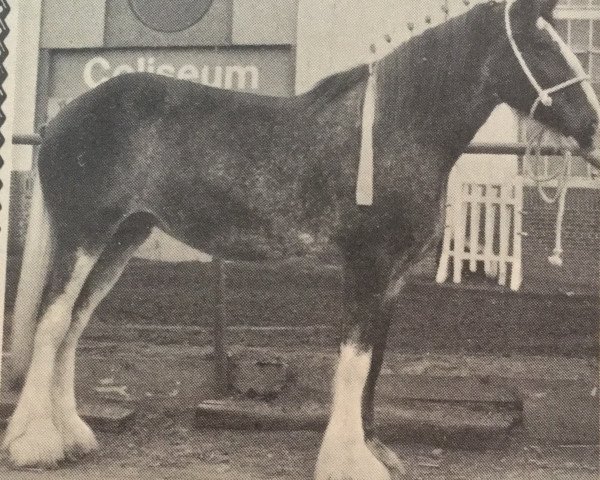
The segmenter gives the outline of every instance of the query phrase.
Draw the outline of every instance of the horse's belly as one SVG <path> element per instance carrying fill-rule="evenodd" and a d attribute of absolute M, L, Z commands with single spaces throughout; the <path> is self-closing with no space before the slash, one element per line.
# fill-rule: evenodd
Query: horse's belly
<path fill-rule="evenodd" d="M 336 254 L 337 249 L 330 235 L 325 228 L 300 228 L 296 225 L 281 226 L 260 228 L 239 228 L 233 227 L 211 239 L 209 250 L 215 254 L 230 259 L 253 260 L 272 260 L 288 258 L 309 256 L 314 257 L 329 257 Z"/>

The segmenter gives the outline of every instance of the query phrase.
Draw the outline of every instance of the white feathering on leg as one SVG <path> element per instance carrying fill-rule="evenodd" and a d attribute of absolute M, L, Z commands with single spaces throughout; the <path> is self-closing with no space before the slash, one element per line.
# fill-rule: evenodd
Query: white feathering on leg
<path fill-rule="evenodd" d="M 371 351 L 365 352 L 360 351 L 356 345 L 346 344 L 341 347 L 337 370 L 334 379 L 334 388 L 332 410 L 330 420 L 324 436 L 315 471 L 315 480 L 390 480 L 390 475 L 385 466 L 372 454 L 365 442 L 361 411 L 362 407 L 362 395 L 369 371 L 371 360 Z"/>

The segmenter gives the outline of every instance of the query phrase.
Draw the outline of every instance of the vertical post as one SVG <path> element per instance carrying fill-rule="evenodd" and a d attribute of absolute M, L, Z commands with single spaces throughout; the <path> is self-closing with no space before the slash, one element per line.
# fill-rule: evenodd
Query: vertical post
<path fill-rule="evenodd" d="M 483 185 L 475 184 L 472 186 L 471 207 L 470 230 L 470 258 L 469 267 L 471 272 L 475 272 L 477 268 L 477 261 L 479 253 L 480 222 L 481 205 L 480 202 L 482 195 Z"/>
<path fill-rule="evenodd" d="M 511 274 L 511 290 L 516 291 L 520 288 L 522 281 L 522 233 L 523 199 L 523 176 L 518 176 L 515 180 L 515 192 L 514 215 L 513 249 L 513 260 Z"/>
<path fill-rule="evenodd" d="M 446 204 L 445 215 L 445 226 L 443 240 L 442 253 L 440 257 L 436 278 L 436 283 L 442 283 L 446 281 L 449 274 L 448 267 L 449 269 L 449 259 L 451 254 L 450 249 L 453 232 L 452 204 Z"/>
<path fill-rule="evenodd" d="M 215 385 L 218 394 L 222 396 L 226 395 L 229 383 L 227 350 L 226 345 L 226 329 L 227 327 L 225 301 L 226 297 L 225 293 L 226 283 L 226 262 L 218 258 L 214 258 L 212 262 L 213 268 L 214 295 L 215 301 L 213 333 L 214 335 L 214 354 L 215 376 Z"/>
<path fill-rule="evenodd" d="M 16 100 L 19 110 L 19 115 L 14 118 L 15 131 L 27 133 L 36 131 L 36 106 L 38 98 L 38 73 L 40 64 L 42 12 L 43 2 L 37 0 L 8 1 L 13 12 L 19 7 L 19 29 L 18 34 L 14 36 L 13 53 L 18 45 L 19 60 L 12 70 L 12 75 L 17 77 L 20 81 L 16 83 L 12 93 Z M 34 161 L 34 147 L 30 145 L 20 145 L 13 148 L 13 165 L 18 169 L 28 170 L 32 168 Z M 14 21 L 10 31 L 16 33 L 16 21 Z M 10 138 L 6 133 L 4 138 Z"/>
<path fill-rule="evenodd" d="M 496 196 L 496 191 L 492 184 L 486 184 L 485 201 L 484 237 L 484 258 L 485 272 L 488 277 L 493 276 L 493 266 L 494 250 L 493 252 L 494 240 L 495 214 L 495 205 L 494 201 Z"/>
<path fill-rule="evenodd" d="M 498 283 L 503 286 L 507 284 L 507 279 L 508 251 L 510 234 L 509 230 L 511 221 L 509 208 L 510 198 L 509 200 L 511 185 L 503 184 L 501 186 L 500 215 L 500 242 Z"/>
<path fill-rule="evenodd" d="M 454 240 L 454 262 L 453 283 L 461 283 L 463 265 L 466 228 L 466 220 L 467 210 L 466 205 L 464 202 L 464 192 L 467 185 L 461 183 L 458 189 L 454 206 L 455 229 Z"/>
<path fill-rule="evenodd" d="M 0 189 L 0 372 L 2 365 L 2 354 L 5 298 L 6 276 L 8 245 L 9 204 L 11 177 L 13 166 L 13 145 L 11 140 L 13 135 L 15 84 L 17 45 L 17 31 L 18 9 L 19 2 L 11 2 L 11 9 L 8 15 L 4 12 L 9 33 L 4 40 L 8 56 L 3 63 L 7 76 L 3 86 L 7 98 L 0 107 L 5 116 L 5 121 L 2 127 L 3 143 L 0 147 L 0 157 L 2 161 L 0 165 L 0 178 L 1 182 Z"/>

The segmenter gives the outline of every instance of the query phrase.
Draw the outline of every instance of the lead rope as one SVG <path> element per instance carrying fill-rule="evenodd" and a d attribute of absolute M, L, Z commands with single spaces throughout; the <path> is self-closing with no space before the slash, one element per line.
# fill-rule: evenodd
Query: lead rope
<path fill-rule="evenodd" d="M 543 130 L 533 138 L 528 140 L 526 135 L 526 150 L 523 161 L 524 174 L 535 182 L 540 197 L 545 203 L 550 205 L 558 203 L 557 215 L 555 225 L 555 244 L 552 253 L 548 258 L 549 263 L 560 268 L 563 265 L 562 232 L 569 178 L 569 173 L 572 156 L 571 151 L 565 148 L 563 151 L 563 156 L 564 160 L 562 166 L 553 174 L 545 176 L 541 176 L 535 173 L 531 165 L 532 160 L 535 159 L 538 166 L 543 159 L 540 153 L 543 134 Z M 556 180 L 556 190 L 554 195 L 549 195 L 545 189 L 545 184 Z"/>
<path fill-rule="evenodd" d="M 526 127 L 525 134 L 526 150 L 523 161 L 524 173 L 535 182 L 540 196 L 545 203 L 550 204 L 558 203 L 558 207 L 555 231 L 555 246 L 552 254 L 548 258 L 549 263 L 556 266 L 563 266 L 562 252 L 562 226 L 564 217 L 571 159 L 571 153 L 565 148 L 563 166 L 556 174 L 545 177 L 538 176 L 533 172 L 529 162 L 535 157 L 538 162 L 541 158 L 540 154 L 543 131 L 539 132 L 535 139 L 529 139 Z M 551 94 L 575 84 L 582 83 L 584 91 L 592 102 L 591 94 L 595 99 L 594 105 L 598 106 L 597 98 L 590 92 L 589 77 L 576 57 L 553 27 L 541 17 L 537 22 L 537 29 L 546 30 L 552 38 L 558 44 L 563 55 L 576 75 L 574 78 L 547 89 L 542 88 L 533 75 L 515 41 L 512 30 L 510 18 L 510 8 L 515 0 L 508 0 L 505 6 L 505 26 L 508 39 L 512 49 L 523 71 L 538 95 L 530 110 L 529 119 L 533 122 L 535 113 L 540 104 L 550 108 L 553 104 Z M 544 189 L 544 184 L 554 180 L 558 181 L 555 196 L 548 195 Z"/>

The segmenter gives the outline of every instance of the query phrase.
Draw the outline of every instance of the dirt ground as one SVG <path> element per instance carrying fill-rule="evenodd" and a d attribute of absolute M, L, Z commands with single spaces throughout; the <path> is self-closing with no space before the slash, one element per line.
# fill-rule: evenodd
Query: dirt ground
<path fill-rule="evenodd" d="M 211 370 L 209 347 L 212 341 L 213 295 L 210 267 L 196 264 L 160 265 L 134 262 L 98 311 L 83 349 L 91 356 L 112 359 L 104 362 L 79 362 L 78 395 L 98 391 L 96 387 L 128 387 L 127 395 L 145 399 L 133 424 L 122 433 L 98 433 L 102 448 L 99 454 L 51 472 L 9 470 L 5 456 L 0 455 L 0 480 L 119 480 L 123 479 L 242 480 L 311 479 L 322 434 L 307 432 L 249 432 L 193 429 L 189 406 L 214 393 L 214 380 L 207 375 L 201 383 L 192 373 Z M 545 355 L 576 357 L 594 362 L 598 355 L 598 302 L 591 298 L 565 295 L 545 296 L 512 293 L 492 287 L 486 289 L 442 287 L 422 282 L 410 287 L 397 311 L 389 342 L 390 351 L 423 355 L 447 352 L 454 354 Z M 336 332 L 341 316 L 341 280 L 338 270 L 303 266 L 299 269 L 239 266 L 228 273 L 226 313 L 229 325 L 251 327 L 316 327 L 312 330 L 250 333 L 231 332 L 229 340 L 234 348 L 313 346 L 335 352 Z M 446 450 L 434 453 L 435 446 L 397 443 L 390 446 L 409 463 L 415 479 L 456 480 L 479 479 L 570 479 L 590 480 L 598 478 L 598 448 L 590 446 L 533 446 L 517 434 L 505 448 L 494 450 Z M 119 355 L 123 341 L 135 343 L 135 354 Z M 178 331 L 178 325 L 207 330 L 202 335 L 196 331 Z M 10 314 L 13 290 L 9 289 L 7 307 Z M 184 344 L 191 354 L 181 359 L 181 349 Z M 174 326 L 159 334 L 152 328 Z M 14 281 L 16 269 L 14 263 L 9 271 Z M 142 334 L 139 327 L 152 327 Z"/>
<path fill-rule="evenodd" d="M 437 285 L 428 281 L 419 281 L 408 287 L 399 302 L 389 335 L 388 348 L 406 353 L 445 352 L 454 354 L 465 353 L 560 355 L 571 357 L 598 357 L 598 342 L 600 301 L 597 297 L 573 295 L 569 292 L 547 295 L 509 291 L 479 278 L 470 281 L 465 285 Z M 316 335 L 295 335 L 291 333 L 233 337 L 232 342 L 253 346 L 314 344 L 335 349 L 337 345 L 337 329 L 342 318 L 341 275 L 338 268 L 299 262 L 275 265 L 245 263 L 229 264 L 226 269 L 225 309 L 228 326 L 284 327 L 326 327 Z M 127 268 L 122 278 L 98 310 L 91 326 L 104 327 L 102 335 L 108 340 L 116 338 L 124 325 L 159 326 L 182 326 L 211 328 L 214 316 L 214 283 L 210 264 L 192 263 L 169 264 L 135 260 Z M 8 270 L 7 312 L 9 316 L 13 305 L 18 262 L 11 257 Z M 173 335 L 160 341 L 187 342 L 203 346 L 211 341 L 210 336 L 199 335 L 195 338 Z"/>
<path fill-rule="evenodd" d="M 136 416 L 121 433 L 97 432 L 102 447 L 99 453 L 75 463 L 65 463 L 56 471 L 10 470 L 5 453 L 0 453 L 0 479 L 13 480 L 131 480 L 135 479 L 212 480 L 311 480 L 321 438 L 321 433 L 300 432 L 232 431 L 194 428 L 193 408 L 200 401 L 216 396 L 210 348 L 178 345 L 155 345 L 148 343 L 110 343 L 85 341 L 80 348 L 77 376 L 77 397 L 82 402 L 111 402 L 136 408 Z M 467 449 L 440 448 L 438 444 L 394 443 L 390 445 L 412 470 L 415 480 L 546 479 L 592 480 L 598 478 L 598 447 L 582 445 L 545 445 L 527 440 L 524 427 L 515 427 L 508 441 L 480 443 Z M 542 357 L 522 363 L 501 356 L 491 357 L 476 356 L 459 358 L 460 366 L 448 366 L 440 357 L 432 356 L 409 358 L 401 362 L 391 354 L 383 376 L 389 376 L 391 368 L 408 368 L 414 375 L 419 366 L 426 366 L 431 375 L 464 375 L 469 371 L 527 378 L 533 375 L 570 378 L 582 375 L 589 377 L 592 367 L 583 359 L 562 360 Z M 286 352 L 290 359 L 306 358 L 308 363 L 294 375 L 293 386 L 281 395 L 284 401 L 327 401 L 333 361 L 327 351 L 313 351 Z M 235 357 L 252 358 L 275 354 L 273 349 L 251 349 L 237 345 L 234 349 Z M 381 402 L 390 396 L 385 389 L 379 392 Z"/>
<path fill-rule="evenodd" d="M 103 434 L 99 437 L 102 447 L 100 453 L 74 464 L 65 464 L 55 471 L 15 471 L 7 468 L 5 458 L 0 458 L 0 478 L 7 480 L 127 480 L 131 479 L 218 480 L 311 480 L 321 434 L 305 432 L 244 432 L 190 429 L 188 418 L 167 418 L 150 414 L 137 421 L 134 428 L 122 434 Z M 432 446 L 393 444 L 392 448 L 408 464 L 414 479 L 431 480 L 522 480 L 594 480 L 598 478 L 598 448 L 585 446 L 535 446 L 516 441 L 506 449 L 482 451 L 448 450 L 436 451 Z"/>

